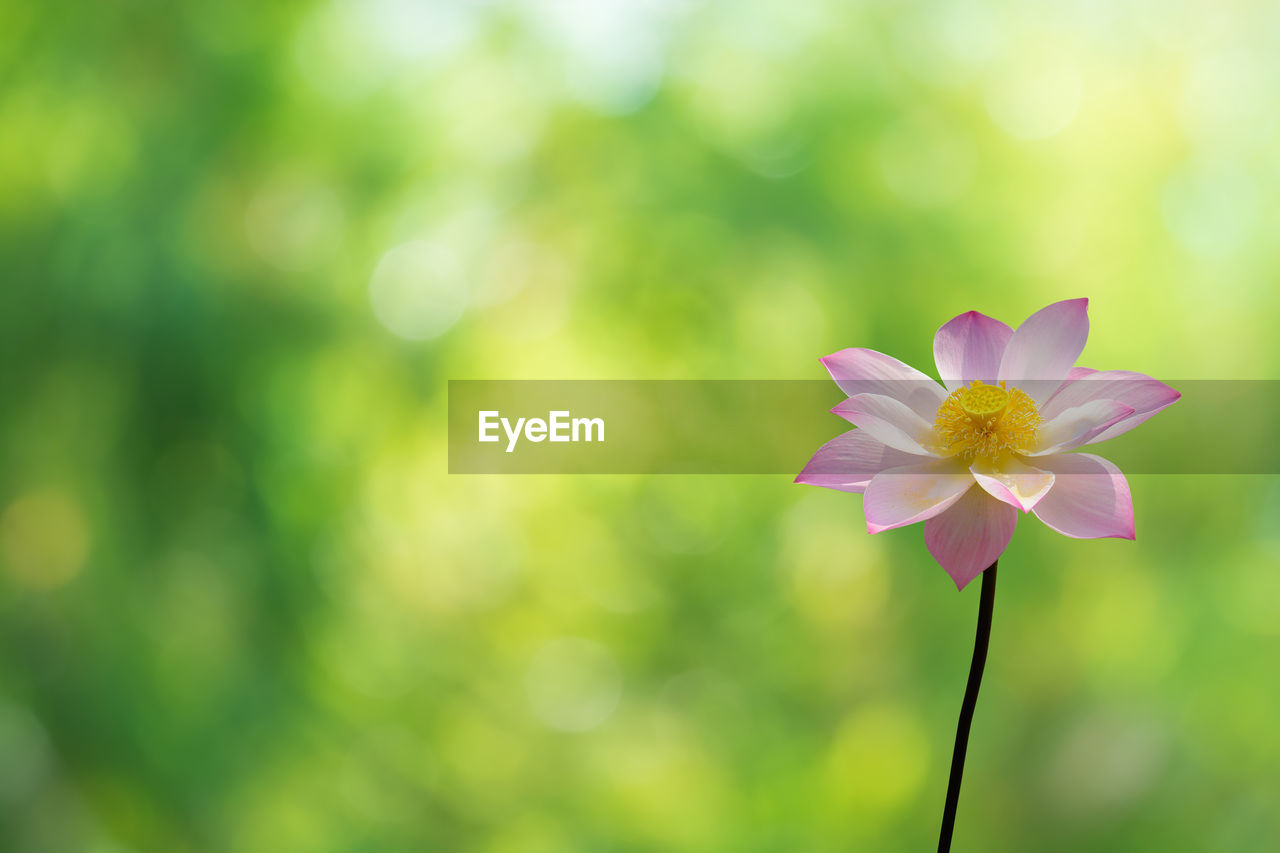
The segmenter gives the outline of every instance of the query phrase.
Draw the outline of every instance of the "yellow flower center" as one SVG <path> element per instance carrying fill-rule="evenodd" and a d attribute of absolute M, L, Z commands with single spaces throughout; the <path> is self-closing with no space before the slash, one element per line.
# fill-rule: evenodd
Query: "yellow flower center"
<path fill-rule="evenodd" d="M 960 456 L 967 461 L 981 459 L 997 464 L 1015 453 L 1033 450 L 1036 444 L 1037 431 L 1043 420 L 1032 399 L 1020 389 L 1007 387 L 1004 381 L 995 386 L 975 381 L 969 385 L 956 389 L 943 401 L 936 414 L 935 431 L 941 451 L 947 455 Z"/>

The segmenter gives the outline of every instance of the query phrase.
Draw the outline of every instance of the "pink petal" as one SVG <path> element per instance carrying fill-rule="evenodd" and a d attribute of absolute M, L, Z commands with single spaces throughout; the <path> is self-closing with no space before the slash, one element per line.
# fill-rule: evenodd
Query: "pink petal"
<path fill-rule="evenodd" d="M 850 430 L 830 440 L 819 449 L 797 477 L 795 482 L 825 487 L 847 492 L 862 493 L 873 476 L 884 469 L 918 463 L 919 457 L 890 448 L 876 440 L 863 430 Z"/>
<path fill-rule="evenodd" d="M 933 347 L 935 362 L 944 384 L 949 391 L 975 380 L 991 383 L 996 382 L 1002 357 L 1013 332 L 1008 325 L 975 311 L 971 311 L 954 318 L 941 327 L 935 335 Z"/>
<path fill-rule="evenodd" d="M 848 395 L 874 394 L 886 396 L 902 401 L 931 423 L 947 393 L 936 382 L 925 374 L 892 357 L 873 350 L 861 348 L 848 348 L 824 357 L 821 361 L 841 389 Z"/>
<path fill-rule="evenodd" d="M 994 499 L 981 489 L 974 489 L 967 493 L 946 511 L 928 520 L 925 526 L 925 541 L 930 552 L 952 578 L 960 590 L 999 558 L 1009 544 L 1017 522 L 1018 513 L 1011 505 Z"/>
<path fill-rule="evenodd" d="M 875 475 L 867 486 L 864 497 L 864 510 L 868 531 L 872 534 L 925 520 L 941 512 L 957 500 L 974 484 L 973 477 L 963 465 L 954 459 L 937 459 L 912 465 L 892 468 Z"/>
<path fill-rule="evenodd" d="M 1037 459 L 1037 464 L 1055 473 L 1055 483 L 1049 494 L 1033 509 L 1034 514 L 1049 527 L 1072 538 L 1090 538 L 1113 537 L 1131 539 L 1135 538 L 1131 493 L 1125 477 L 1113 463 L 1094 455 L 1085 453 L 1069 453 Z"/>
<path fill-rule="evenodd" d="M 1117 400 L 1133 408 L 1133 413 L 1090 439 L 1088 443 L 1097 443 L 1117 436 L 1132 429 L 1166 408 L 1181 397 L 1180 393 L 1161 382 L 1143 374 L 1129 371 L 1099 371 L 1075 367 L 1064 383 L 1045 405 L 1043 413 L 1047 420 L 1067 409 L 1098 398 Z"/>
<path fill-rule="evenodd" d="M 1070 450 L 1095 440 L 1098 435 L 1131 416 L 1134 412 L 1133 408 L 1119 401 L 1095 399 L 1060 413 L 1041 428 L 1038 435 L 1039 445 L 1037 450 L 1026 454 L 1033 459 Z"/>
<path fill-rule="evenodd" d="M 990 495 L 1024 512 L 1030 511 L 1050 490 L 1054 482 L 1054 475 L 1050 472 L 1023 463 L 1016 459 L 1011 459 L 998 469 L 986 463 L 976 462 L 969 468 L 978 484 Z"/>
<path fill-rule="evenodd" d="M 904 403 L 891 397 L 874 394 L 860 394 L 851 397 L 834 407 L 831 411 L 864 430 L 872 437 L 894 449 L 918 455 L 931 455 L 922 443 L 932 435 L 932 426 Z"/>
<path fill-rule="evenodd" d="M 1024 390 L 1039 404 L 1048 399 L 1066 377 L 1083 350 L 1088 334 L 1087 298 L 1056 302 L 1031 315 L 1014 333 L 1005 350 L 999 370 L 999 377 Z"/>
<path fill-rule="evenodd" d="M 1090 368 L 1076 366 L 1071 369 L 1066 378 L 1068 381 L 1085 377 L 1099 372 Z"/>

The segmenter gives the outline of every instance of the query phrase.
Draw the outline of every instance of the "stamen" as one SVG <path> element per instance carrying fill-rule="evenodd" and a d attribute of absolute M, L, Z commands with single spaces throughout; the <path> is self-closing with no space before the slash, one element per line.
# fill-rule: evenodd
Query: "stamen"
<path fill-rule="evenodd" d="M 1032 450 L 1036 445 L 1037 431 L 1043 421 L 1032 399 L 1020 389 L 1008 387 L 1003 381 L 996 385 L 984 384 L 975 380 L 970 385 L 957 389 L 946 398 L 938 410 L 935 422 L 935 431 L 941 451 L 949 455 L 959 456 L 970 462 L 979 458 L 997 464 L 1015 453 Z"/>

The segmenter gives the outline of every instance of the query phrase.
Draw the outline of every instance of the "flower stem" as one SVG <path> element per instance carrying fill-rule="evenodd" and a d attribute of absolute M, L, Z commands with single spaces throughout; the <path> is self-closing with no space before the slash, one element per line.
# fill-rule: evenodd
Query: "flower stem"
<path fill-rule="evenodd" d="M 982 573 L 979 613 L 972 661 L 959 717 L 938 848 L 939 853 L 947 853 L 950 849 L 970 729 L 987 655 L 995 594 L 997 565 L 997 560 Z"/>

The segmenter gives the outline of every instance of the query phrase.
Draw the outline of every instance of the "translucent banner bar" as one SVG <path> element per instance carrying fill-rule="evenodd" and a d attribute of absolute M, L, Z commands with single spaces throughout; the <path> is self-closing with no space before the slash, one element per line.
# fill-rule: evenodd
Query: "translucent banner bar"
<path fill-rule="evenodd" d="M 854 426 L 829 411 L 848 396 L 828 380 L 567 381 L 450 380 L 448 392 L 448 454 L 450 474 L 797 474 L 821 444 Z M 1280 380 L 1165 380 L 1183 396 L 1171 406 L 1124 435 L 1079 449 L 1104 455 L 1128 474 L 1280 474 Z M 923 383 L 885 381 L 845 390 L 879 394 L 917 403 L 930 392 Z M 1105 391 L 1113 399 L 1139 398 L 1140 389 L 1113 382 Z M 1047 415 L 1054 408 L 1051 400 L 1041 407 Z"/>

